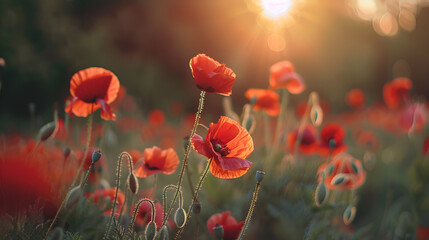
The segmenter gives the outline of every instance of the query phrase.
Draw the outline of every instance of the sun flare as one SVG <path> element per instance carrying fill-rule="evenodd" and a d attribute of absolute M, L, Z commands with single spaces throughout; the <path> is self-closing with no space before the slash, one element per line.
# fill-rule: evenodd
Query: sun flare
<path fill-rule="evenodd" d="M 262 0 L 262 6 L 264 10 L 263 14 L 268 17 L 275 19 L 278 18 L 289 11 L 293 4 L 293 0 Z"/>

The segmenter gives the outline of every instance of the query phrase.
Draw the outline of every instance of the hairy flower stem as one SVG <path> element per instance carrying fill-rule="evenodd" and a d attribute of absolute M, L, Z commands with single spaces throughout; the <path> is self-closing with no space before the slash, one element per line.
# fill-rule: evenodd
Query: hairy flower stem
<path fill-rule="evenodd" d="M 257 199 L 259 190 L 260 188 L 260 183 L 256 183 L 255 189 L 253 195 L 250 207 L 246 217 L 244 225 L 240 234 L 238 238 L 238 240 L 242 240 L 243 239 L 249 223 L 253 214 L 253 213 Z"/>
<path fill-rule="evenodd" d="M 179 229 L 176 234 L 174 239 L 179 239 L 181 234 L 189 221 L 190 217 L 191 219 L 192 209 L 193 202 L 197 200 L 199 191 L 201 188 L 203 182 L 210 168 L 210 166 L 213 160 L 213 158 L 210 158 L 207 164 L 205 169 L 202 174 L 198 183 L 196 187 L 190 204 L 186 215 L 187 217 L 185 222 L 182 228 Z"/>
<path fill-rule="evenodd" d="M 155 205 L 153 201 L 149 199 L 145 198 L 140 200 L 139 200 L 136 206 L 131 223 L 130 227 L 132 228 L 134 225 L 136 217 L 138 213 L 139 208 L 142 203 L 145 202 L 145 201 L 150 203 L 151 205 L 152 214 L 151 217 L 152 221 L 155 221 L 155 216 L 156 212 L 155 209 Z"/>
<path fill-rule="evenodd" d="M 191 194 L 194 195 L 194 189 L 193 184 L 191 178 L 191 176 L 188 165 L 186 165 L 186 170 L 185 168 L 188 183 L 190 188 Z"/>
<path fill-rule="evenodd" d="M 132 171 L 132 157 L 126 152 L 122 152 L 119 157 L 118 163 L 117 166 L 116 187 L 115 196 L 112 203 L 112 212 L 108 223 L 106 232 L 104 236 L 104 239 L 107 239 L 108 234 L 109 234 L 112 222 L 114 215 L 116 205 L 117 197 L 119 189 L 120 180 L 121 170 L 121 165 L 123 157 L 123 156 L 127 156 L 128 159 L 130 163 L 130 174 Z"/>
<path fill-rule="evenodd" d="M 180 191 L 184 173 L 186 168 L 185 166 L 187 165 L 187 161 L 191 147 L 191 145 L 189 142 L 186 149 L 184 158 L 180 173 L 179 172 L 179 177 L 177 185 L 177 189 L 175 193 L 174 197 L 167 211 L 167 214 L 163 221 L 162 226 L 165 225 L 169 215 L 171 214 L 175 202 L 176 202 L 179 192 Z M 203 109 L 205 96 L 205 91 L 201 91 L 199 101 L 198 111 L 197 111 L 193 128 L 189 137 L 190 142 L 195 133 L 198 125 L 199 119 L 201 118 L 201 114 Z"/>
<path fill-rule="evenodd" d="M 78 178 L 79 174 L 83 167 L 83 166 L 86 156 L 88 153 L 90 142 L 92 130 L 93 116 L 93 114 L 90 114 L 88 118 L 88 123 L 87 140 L 84 154 L 77 172 L 69 188 L 69 192 L 72 189 Z M 48 235 L 53 226 L 58 218 L 60 212 L 65 202 L 66 197 L 65 196 L 63 200 L 60 205 L 60 206 L 57 211 L 55 216 L 50 225 L 46 233 L 45 239 Z M 89 171 L 91 170 L 90 168 Z"/>
<path fill-rule="evenodd" d="M 162 205 L 163 203 L 163 209 L 167 208 L 166 207 L 166 202 L 167 204 L 166 197 L 167 199 L 166 191 L 169 189 L 173 188 L 177 190 L 178 188 L 177 186 L 173 185 L 168 185 L 164 187 L 163 192 L 163 200 Z M 179 191 L 179 207 L 182 208 L 183 208 L 183 200 L 182 191 Z M 166 217 L 165 211 L 164 214 L 163 218 L 165 219 Z"/>
<path fill-rule="evenodd" d="M 264 120 L 265 126 L 265 146 L 267 155 L 267 157 L 270 151 L 271 139 L 270 119 L 270 117 L 265 113 L 263 113 Z"/>

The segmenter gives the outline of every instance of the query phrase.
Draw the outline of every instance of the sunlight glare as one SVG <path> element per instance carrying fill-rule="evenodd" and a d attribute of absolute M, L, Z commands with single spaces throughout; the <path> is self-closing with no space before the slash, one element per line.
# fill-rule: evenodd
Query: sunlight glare
<path fill-rule="evenodd" d="M 265 15 L 274 19 L 279 17 L 289 11 L 293 4 L 293 0 L 262 0 L 262 5 L 264 9 L 264 15 Z"/>

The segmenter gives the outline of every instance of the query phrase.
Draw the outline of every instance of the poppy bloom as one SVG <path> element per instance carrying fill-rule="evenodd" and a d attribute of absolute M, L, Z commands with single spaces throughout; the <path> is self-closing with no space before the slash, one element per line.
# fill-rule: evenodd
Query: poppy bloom
<path fill-rule="evenodd" d="M 205 156 L 212 160 L 210 167 L 210 172 L 215 176 L 219 178 L 226 179 L 236 178 L 245 174 L 252 165 L 249 161 L 245 160 L 252 152 L 254 148 L 252 139 L 249 133 L 239 124 L 233 120 L 224 116 L 221 116 L 218 122 L 210 124 L 205 140 L 200 136 L 196 134 L 192 137 L 191 141 L 192 145 L 196 152 Z"/>
<path fill-rule="evenodd" d="M 423 145 L 423 154 L 427 154 L 429 151 L 429 136 L 427 137 L 426 138 Z"/>
<path fill-rule="evenodd" d="M 373 131 L 364 130 L 363 131 L 359 131 L 356 135 L 356 140 L 363 146 L 371 149 L 374 150 L 379 146 L 379 141 L 378 141 L 376 136 Z"/>
<path fill-rule="evenodd" d="M 291 62 L 287 61 L 281 61 L 271 66 L 270 71 L 270 89 L 287 88 L 290 93 L 294 94 L 298 94 L 304 91 L 306 87 L 303 81 L 301 76 L 295 72 L 294 68 Z"/>
<path fill-rule="evenodd" d="M 98 203 L 101 199 L 101 201 L 104 201 L 109 198 L 109 202 L 107 206 L 111 206 L 113 201 L 115 197 L 116 190 L 115 188 L 112 188 L 108 189 L 101 189 L 97 190 L 93 193 L 89 194 L 85 194 L 87 198 L 93 198 L 94 203 Z M 125 197 L 124 193 L 120 190 L 119 189 L 117 196 L 117 198 L 115 204 L 115 216 L 119 215 L 121 209 L 125 202 Z M 104 215 L 109 216 L 112 214 L 112 208 L 110 208 L 103 212 Z M 100 208 L 104 208 L 105 204 L 105 202 L 104 202 Z"/>
<path fill-rule="evenodd" d="M 176 169 L 179 163 L 178 157 L 174 149 L 170 148 L 163 150 L 155 146 L 154 147 L 145 149 L 143 155 L 143 159 L 137 162 L 135 169 L 135 176 L 142 178 L 147 177 L 154 174 L 163 173 L 169 175 L 173 173 Z"/>
<path fill-rule="evenodd" d="M 226 212 L 215 214 L 210 217 L 207 222 L 207 227 L 210 233 L 215 237 L 214 233 L 213 228 L 217 226 L 222 226 L 224 230 L 224 234 L 223 239 L 226 240 L 233 240 L 238 238 L 244 225 L 244 221 L 238 222 L 237 221 L 234 217 L 230 216 L 231 211 L 226 211 Z"/>
<path fill-rule="evenodd" d="M 397 78 L 392 81 L 385 84 L 383 88 L 383 98 L 386 105 L 390 108 L 397 108 L 403 106 L 404 102 L 409 100 L 409 95 L 408 91 L 412 88 L 412 83 L 410 79 L 408 78 Z"/>
<path fill-rule="evenodd" d="M 365 95 L 362 90 L 358 89 L 354 89 L 350 91 L 349 91 L 346 96 L 345 99 L 347 105 L 356 109 L 362 109 L 365 105 L 366 98 Z"/>
<path fill-rule="evenodd" d="M 323 155 L 329 155 L 330 153 L 333 155 L 342 152 L 346 150 L 346 146 L 343 142 L 343 141 L 345 137 L 345 131 L 342 127 L 337 124 L 328 124 L 323 127 L 320 134 L 321 140 L 320 142 L 319 153 Z"/>
<path fill-rule="evenodd" d="M 280 109 L 279 96 L 277 93 L 272 90 L 258 89 L 248 89 L 245 93 L 245 97 L 250 100 L 251 99 L 255 97 L 257 99 L 254 105 L 254 110 L 257 111 L 261 110 L 265 111 L 268 115 L 272 116 L 276 116 L 280 113 Z"/>
<path fill-rule="evenodd" d="M 155 110 L 150 111 L 148 115 L 148 120 L 150 125 L 154 127 L 157 127 L 164 124 L 166 119 L 165 115 L 163 111 L 159 109 L 155 109 Z"/>
<path fill-rule="evenodd" d="M 323 163 L 318 169 L 317 174 L 319 175 L 318 182 L 320 183 L 322 179 L 322 171 L 325 175 L 325 185 L 330 189 L 339 189 L 343 190 L 348 189 L 352 190 L 357 188 L 361 186 L 365 181 L 366 177 L 366 173 L 362 166 L 361 161 L 352 157 L 350 154 L 345 153 L 336 155 L 329 163 Z M 341 182 L 339 178 L 344 178 Z M 337 182 L 337 184 L 334 183 Z"/>
<path fill-rule="evenodd" d="M 399 124 L 402 130 L 407 131 L 414 131 L 421 132 L 424 128 L 426 121 L 426 110 L 423 104 L 412 104 L 407 107 L 400 115 Z"/>
<path fill-rule="evenodd" d="M 70 82 L 70 92 L 73 98 L 70 104 L 64 110 L 71 116 L 85 117 L 92 113 L 101 107 L 101 117 L 106 120 L 115 120 L 116 118 L 109 105 L 111 103 L 116 99 L 120 86 L 118 78 L 111 72 L 105 69 L 92 67 L 82 70 L 73 75 Z"/>
<path fill-rule="evenodd" d="M 152 211 L 151 204 L 145 201 L 140 204 L 138 212 L 136 218 L 135 222 L 137 226 L 141 227 L 143 225 L 147 225 L 152 219 Z M 155 219 L 154 221 L 158 229 L 162 226 L 164 211 L 162 206 L 159 202 L 155 202 Z M 134 215 L 134 212 L 130 213 Z"/>
<path fill-rule="evenodd" d="M 225 64 L 221 64 L 215 60 L 209 57 L 204 54 L 199 54 L 190 60 L 190 66 L 196 85 L 199 89 L 203 90 L 209 93 L 216 93 L 227 96 L 231 95 L 232 91 L 231 89 L 236 79 L 235 73 L 230 69 L 225 66 Z"/>
<path fill-rule="evenodd" d="M 69 186 L 73 180 L 76 173 L 76 168 L 67 164 L 65 160 L 63 149 L 54 145 L 46 145 L 42 144 L 35 148 L 37 142 L 34 140 L 28 140 L 19 136 L 4 136 L 3 146 L 0 150 L 0 220 L 6 214 L 14 217 L 19 217 L 26 213 L 30 206 L 43 210 L 42 214 L 46 219 L 53 218 L 65 195 L 64 186 Z"/>
<path fill-rule="evenodd" d="M 304 128 L 301 134 L 302 134 L 300 143 L 298 145 L 298 149 L 305 154 L 309 155 L 314 153 L 316 152 L 318 148 L 317 135 L 317 131 L 315 127 L 311 125 L 307 124 Z M 294 153 L 298 135 L 298 129 L 297 129 L 287 135 L 287 143 L 289 150 L 290 153 Z"/>

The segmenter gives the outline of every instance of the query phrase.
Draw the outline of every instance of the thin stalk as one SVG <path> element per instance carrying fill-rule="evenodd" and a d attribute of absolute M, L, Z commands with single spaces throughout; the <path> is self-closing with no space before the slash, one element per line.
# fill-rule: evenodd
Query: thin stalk
<path fill-rule="evenodd" d="M 161 226 L 165 225 L 166 221 L 171 213 L 175 202 L 177 199 L 182 182 L 184 173 L 186 168 L 185 166 L 187 165 L 187 161 L 191 147 L 191 145 L 189 142 L 186 149 L 185 154 L 178 181 L 177 185 L 178 189 L 176 191 L 173 199 L 167 211 L 167 216 L 164 220 Z M 195 133 L 198 125 L 199 119 L 200 119 L 204 104 L 205 95 L 205 91 L 201 91 L 200 95 L 199 102 L 198 110 L 196 114 L 194 125 L 189 138 L 191 140 Z"/>
<path fill-rule="evenodd" d="M 200 191 L 203 182 L 210 168 L 210 166 L 213 160 L 213 158 L 210 158 L 206 167 L 201 176 L 194 193 L 186 215 L 187 217 L 183 226 L 183 227 L 178 230 L 176 234 L 174 239 L 179 239 L 181 234 L 189 221 L 190 217 L 191 219 L 192 210 L 191 212 L 193 203 L 198 197 L 199 189 Z"/>
<path fill-rule="evenodd" d="M 194 194 L 194 189 L 193 184 L 192 182 L 190 173 L 188 165 L 186 165 L 186 170 L 185 168 L 188 183 L 190 188 L 190 190 L 192 194 L 193 196 Z"/>
<path fill-rule="evenodd" d="M 296 140 L 293 154 L 294 160 L 296 160 L 298 149 L 298 147 L 302 139 L 303 133 L 304 128 L 309 116 L 311 104 L 312 102 L 310 97 L 309 100 L 308 100 L 305 112 L 300 122 L 297 134 L 297 138 Z"/>
<path fill-rule="evenodd" d="M 274 155 L 278 149 L 278 148 L 280 144 L 282 133 L 284 132 L 283 129 L 284 118 L 287 111 L 288 97 L 289 97 L 288 90 L 286 89 L 282 89 L 282 96 L 280 112 L 278 117 L 277 120 L 275 135 L 273 147 L 272 151 L 272 155 Z"/>
<path fill-rule="evenodd" d="M 253 213 L 257 199 L 259 190 L 260 188 L 260 183 L 256 183 L 255 189 L 253 195 L 250 207 L 246 217 L 244 225 L 240 234 L 238 240 L 242 240 L 244 238 L 245 232 L 247 228 L 253 214 Z"/>
<path fill-rule="evenodd" d="M 162 205 L 163 203 L 163 208 L 165 209 L 167 200 L 166 197 L 167 199 L 166 191 L 171 188 L 173 188 L 177 190 L 178 188 L 177 186 L 173 185 L 168 185 L 164 187 L 163 192 L 163 200 Z M 179 207 L 182 208 L 183 208 L 183 200 L 182 191 L 179 191 Z M 163 218 L 165 219 L 166 217 L 165 211 L 164 214 Z"/>
<path fill-rule="evenodd" d="M 147 203 L 148 201 L 151 205 L 152 211 L 152 220 L 155 221 L 155 216 L 156 212 L 155 209 L 155 205 L 152 200 L 145 198 L 140 200 L 139 200 L 136 206 L 131 223 L 131 227 L 135 225 L 134 224 L 138 210 L 141 204 L 146 201 Z"/>
<path fill-rule="evenodd" d="M 270 125 L 270 121 L 269 116 L 265 113 L 263 113 L 264 120 L 265 126 L 265 140 L 267 156 L 270 151 L 271 137 Z"/>

